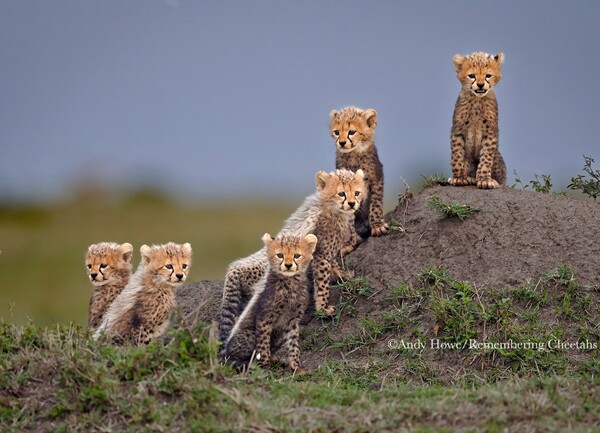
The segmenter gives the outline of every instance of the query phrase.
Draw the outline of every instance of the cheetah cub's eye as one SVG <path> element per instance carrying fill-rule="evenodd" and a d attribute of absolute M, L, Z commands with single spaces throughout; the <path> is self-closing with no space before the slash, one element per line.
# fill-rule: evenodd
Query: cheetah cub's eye
<path fill-rule="evenodd" d="M 357 197 L 360 195 L 360 191 L 356 191 L 355 194 L 356 198 Z"/>
<path fill-rule="evenodd" d="M 91 270 L 92 269 L 92 265 L 91 264 L 87 264 L 87 268 Z"/>
<path fill-rule="evenodd" d="M 348 133 L 349 136 L 353 136 L 356 132 L 355 130 L 350 130 Z"/>
<path fill-rule="evenodd" d="M 339 191 L 338 196 L 342 197 L 346 197 L 346 196 L 345 192 L 340 192 Z"/>
<path fill-rule="evenodd" d="M 469 73 L 468 78 L 473 79 L 477 78 L 476 77 L 476 75 L 474 74 L 470 74 Z"/>
<path fill-rule="evenodd" d="M 173 265 L 172 264 L 168 264 L 164 266 L 168 269 L 171 270 L 173 269 Z"/>
<path fill-rule="evenodd" d="M 298 253 L 294 254 L 294 259 L 298 259 L 302 256 Z"/>
<path fill-rule="evenodd" d="M 282 253 L 277 253 L 276 255 L 279 259 L 283 259 L 284 258 L 284 254 Z"/>
<path fill-rule="evenodd" d="M 489 73 L 485 75 L 485 78 L 488 79 L 492 77 L 492 74 L 489 74 Z"/>
<path fill-rule="evenodd" d="M 104 269 L 109 266 L 105 263 L 102 263 L 100 266 L 101 269 Z"/>
<path fill-rule="evenodd" d="M 182 269 L 185 269 L 189 266 L 187 264 L 183 264 L 182 267 Z"/>
<path fill-rule="evenodd" d="M 333 133 L 337 136 L 341 135 L 340 134 L 340 131 L 338 130 L 334 130 Z"/>

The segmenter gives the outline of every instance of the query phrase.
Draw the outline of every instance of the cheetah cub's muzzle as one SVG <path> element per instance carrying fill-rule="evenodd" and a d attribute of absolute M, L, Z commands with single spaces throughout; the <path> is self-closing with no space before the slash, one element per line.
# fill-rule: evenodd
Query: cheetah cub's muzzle
<path fill-rule="evenodd" d="M 261 238 L 267 247 L 267 252 L 272 268 L 281 274 L 288 277 L 296 274 L 306 268 L 313 256 L 307 254 L 307 240 L 303 238 L 290 236 L 274 238 L 266 232 Z"/>
<path fill-rule="evenodd" d="M 162 246 L 156 246 L 150 247 L 144 244 L 140 250 L 145 265 L 151 273 L 155 275 L 155 281 L 160 284 L 164 283 L 170 286 L 175 287 L 181 285 L 186 279 L 190 268 L 192 251 L 189 243 L 180 245 L 170 242 Z"/>

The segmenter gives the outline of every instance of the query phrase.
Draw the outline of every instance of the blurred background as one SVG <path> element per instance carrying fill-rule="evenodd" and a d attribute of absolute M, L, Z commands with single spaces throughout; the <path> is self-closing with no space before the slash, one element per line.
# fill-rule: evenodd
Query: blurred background
<path fill-rule="evenodd" d="M 51 1 L 0 1 L 0 317 L 15 323 L 85 323 L 91 286 L 86 279 L 83 260 L 88 245 L 99 241 L 132 242 L 137 254 L 142 243 L 191 242 L 195 253 L 190 279 L 222 279 L 229 262 L 261 247 L 260 235 L 278 231 L 283 221 L 314 188 L 314 172 L 334 169 L 334 147 L 328 131 L 329 111 L 348 105 L 376 108 L 379 114 L 376 142 L 386 173 L 386 210 L 394 207 L 406 181 L 417 190 L 422 175 L 449 174 L 449 133 L 453 108 L 459 89 L 451 61 L 455 53 L 504 51 L 503 79 L 496 91 L 500 107 L 500 147 L 509 171 L 509 185 L 514 182 L 513 169 L 525 181 L 540 173 L 551 174 L 556 189 L 565 188 L 571 177 L 582 172 L 583 155 L 600 156 L 595 130 L 600 116 L 596 72 L 600 65 L 600 2 L 594 1 L 377 1 L 229 1 L 155 0 Z"/>

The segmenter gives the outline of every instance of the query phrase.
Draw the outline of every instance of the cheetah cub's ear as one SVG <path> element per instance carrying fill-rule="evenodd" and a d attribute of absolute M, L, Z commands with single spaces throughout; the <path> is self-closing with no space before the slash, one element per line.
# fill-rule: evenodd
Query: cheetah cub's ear
<path fill-rule="evenodd" d="M 268 246 L 275 238 L 268 233 L 265 233 L 261 238 L 266 247 L 267 246 Z"/>
<path fill-rule="evenodd" d="M 460 54 L 456 54 L 453 58 L 454 68 L 455 66 L 455 71 L 458 73 L 463 64 L 466 59 L 466 57 Z"/>
<path fill-rule="evenodd" d="M 330 178 L 329 174 L 323 171 L 319 171 L 316 175 L 315 177 L 317 189 L 319 191 L 323 191 L 321 190 L 325 189 L 326 185 Z"/>
<path fill-rule="evenodd" d="M 182 252 L 186 255 L 191 256 L 192 253 L 192 249 L 190 243 L 184 243 L 182 246 Z"/>
<path fill-rule="evenodd" d="M 370 108 L 363 111 L 362 115 L 365 120 L 367 124 L 371 129 L 375 129 L 377 125 L 377 113 L 375 109 Z"/>
<path fill-rule="evenodd" d="M 355 173 L 355 178 L 357 178 L 363 180 L 364 180 L 364 173 L 362 169 L 358 169 Z"/>
<path fill-rule="evenodd" d="M 331 110 L 329 114 L 331 118 L 331 119 L 335 119 L 338 116 L 339 112 L 335 110 Z"/>
<path fill-rule="evenodd" d="M 312 256 L 316 248 L 318 240 L 316 236 L 313 234 L 309 234 L 304 237 L 305 242 L 306 242 Z"/>
<path fill-rule="evenodd" d="M 123 261 L 127 263 L 130 263 L 132 259 L 133 250 L 133 246 L 129 243 L 124 243 L 119 246 L 119 251 L 122 255 Z"/>
<path fill-rule="evenodd" d="M 497 64 L 502 64 L 504 61 L 504 54 L 501 52 L 500 52 L 493 58 L 499 63 Z"/>
<path fill-rule="evenodd" d="M 147 245 L 143 245 L 140 249 L 141 256 L 142 258 L 142 262 L 146 265 L 150 263 L 151 259 L 152 248 Z"/>

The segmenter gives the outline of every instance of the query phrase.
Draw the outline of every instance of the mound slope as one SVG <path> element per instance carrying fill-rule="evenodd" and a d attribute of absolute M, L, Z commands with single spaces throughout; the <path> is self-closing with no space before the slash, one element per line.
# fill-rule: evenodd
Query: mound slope
<path fill-rule="evenodd" d="M 397 230 L 383 237 L 369 239 L 346 258 L 346 265 L 363 278 L 332 289 L 332 302 L 339 305 L 335 319 L 314 319 L 302 332 L 303 363 L 313 371 L 335 361 L 357 370 L 358 375 L 374 375 L 381 380 L 399 376 L 421 382 L 453 383 L 475 376 L 478 380 L 501 379 L 510 370 L 528 371 L 543 365 L 546 371 L 582 370 L 600 353 L 595 349 L 540 351 L 515 348 L 503 351 L 467 350 L 469 340 L 501 342 L 513 341 L 546 344 L 552 339 L 574 342 L 585 341 L 598 345 L 600 333 L 600 210 L 597 204 L 574 199 L 506 188 L 488 191 L 468 187 L 462 188 L 438 186 L 427 188 L 409 200 L 400 200 L 398 206 L 385 217 L 396 222 Z M 217 319 L 221 299 L 222 281 L 202 281 L 185 285 L 178 293 L 180 306 L 189 319 L 210 322 Z M 465 220 L 444 219 L 429 205 L 434 194 L 449 203 L 470 205 L 480 210 Z M 420 342 L 425 348 L 390 348 L 390 340 Z M 460 349 L 446 350 L 432 346 L 432 340 L 460 344 Z"/>

